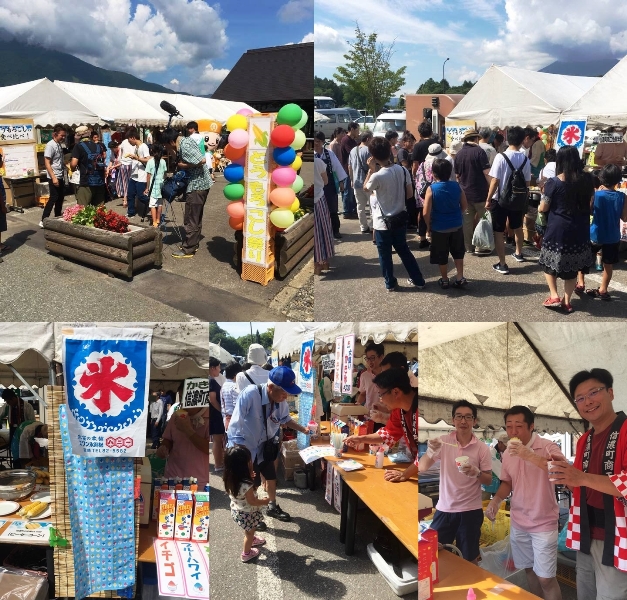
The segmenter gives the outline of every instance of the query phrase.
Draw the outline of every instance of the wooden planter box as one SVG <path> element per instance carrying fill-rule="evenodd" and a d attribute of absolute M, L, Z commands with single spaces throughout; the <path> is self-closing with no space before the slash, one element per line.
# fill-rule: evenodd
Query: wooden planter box
<path fill-rule="evenodd" d="M 306 256 L 314 249 L 314 213 L 308 213 L 284 231 L 275 233 L 275 272 L 279 278 L 283 278 Z M 241 272 L 242 264 L 241 258 L 243 245 L 243 236 L 241 231 L 235 232 L 234 261 L 239 272 Z"/>
<path fill-rule="evenodd" d="M 160 229 L 151 227 L 145 228 L 129 225 L 129 232 L 123 234 L 71 223 L 60 219 L 46 219 L 44 226 L 44 234 L 46 242 L 46 249 L 51 252 L 103 270 L 113 275 L 121 276 L 131 279 L 135 273 L 147 267 L 162 266 L 162 242 Z"/>

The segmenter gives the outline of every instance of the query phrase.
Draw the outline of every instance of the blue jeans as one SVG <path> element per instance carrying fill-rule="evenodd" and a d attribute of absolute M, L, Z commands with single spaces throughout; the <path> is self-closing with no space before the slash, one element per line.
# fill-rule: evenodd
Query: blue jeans
<path fill-rule="evenodd" d="M 344 181 L 344 189 L 342 193 L 343 209 L 343 213 L 346 217 L 346 215 L 357 215 L 357 206 L 353 188 L 350 178 L 347 177 Z"/>
<path fill-rule="evenodd" d="M 146 190 L 146 182 L 140 182 L 131 178 L 128 183 L 127 199 L 128 203 L 127 212 L 128 216 L 134 216 L 136 213 L 135 199 L 137 198 L 139 200 L 145 194 Z"/>
<path fill-rule="evenodd" d="M 414 284 L 418 286 L 424 286 L 425 282 L 415 258 L 408 247 L 406 240 L 406 227 L 390 230 L 375 230 L 375 239 L 378 250 L 381 269 L 385 280 L 386 289 L 391 289 L 397 286 L 397 280 L 394 276 L 393 271 L 392 246 L 396 251 Z"/>

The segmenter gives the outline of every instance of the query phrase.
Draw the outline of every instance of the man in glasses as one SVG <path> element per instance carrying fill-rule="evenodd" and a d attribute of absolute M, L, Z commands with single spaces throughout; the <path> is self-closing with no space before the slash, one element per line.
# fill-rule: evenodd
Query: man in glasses
<path fill-rule="evenodd" d="M 612 375 L 605 369 L 595 368 L 588 371 L 581 371 L 574 375 L 569 384 L 570 391 L 581 417 L 589 422 L 591 427 L 578 441 L 574 466 L 564 461 L 552 463 L 551 476 L 557 483 L 565 484 L 573 490 L 573 500 L 569 516 L 566 546 L 577 551 L 577 591 L 579 600 L 594 598 L 605 600 L 622 600 L 627 597 L 627 417 L 623 412 L 615 413 L 612 403 L 614 396 Z"/>
<path fill-rule="evenodd" d="M 455 431 L 437 438 L 429 440 L 427 452 L 420 458 L 419 472 L 427 471 L 436 461 L 440 459 L 440 479 L 439 498 L 431 527 L 438 531 L 438 541 L 443 544 L 450 544 L 454 542 L 466 560 L 476 563 L 480 555 L 479 546 L 481 527 L 484 518 L 481 493 L 481 484 L 490 485 L 492 481 L 491 458 L 489 447 L 485 443 L 474 436 L 473 428 L 476 423 L 477 407 L 465 400 L 461 400 L 452 405 L 452 414 Z"/>
<path fill-rule="evenodd" d="M 255 488 L 261 484 L 260 476 L 264 475 L 269 501 L 267 515 L 282 521 L 290 521 L 290 515 L 282 510 L 276 502 L 276 478 L 275 457 L 271 459 L 264 458 L 264 448 L 267 440 L 274 441 L 278 453 L 280 424 L 284 424 L 307 435 L 309 430 L 291 419 L 287 402 L 288 395 L 299 395 L 302 390 L 295 383 L 296 375 L 290 368 L 282 366 L 270 370 L 267 383 L 245 387 L 238 396 L 227 432 L 228 438 L 228 447 L 239 445 L 247 447 L 251 452 L 255 474 Z M 257 527 L 257 531 L 265 531 L 268 527 L 263 522 Z"/>
<path fill-rule="evenodd" d="M 369 341 L 365 348 L 365 358 L 367 369 L 361 373 L 359 381 L 359 395 L 356 401 L 359 404 L 364 405 L 370 411 L 375 410 L 375 406 L 378 402 L 378 388 L 374 383 L 374 379 L 381 371 L 381 365 L 385 352 L 384 344 L 379 344 Z M 376 431 L 383 425 L 376 423 L 374 431 Z"/>

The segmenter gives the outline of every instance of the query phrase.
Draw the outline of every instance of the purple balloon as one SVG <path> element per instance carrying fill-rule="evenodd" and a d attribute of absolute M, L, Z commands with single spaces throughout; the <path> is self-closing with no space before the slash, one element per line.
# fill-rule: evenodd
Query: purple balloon
<path fill-rule="evenodd" d="M 242 115 L 245 116 L 249 116 L 253 114 L 254 114 L 252 110 L 248 108 L 243 108 L 239 110 L 238 110 L 236 114 Z"/>
<path fill-rule="evenodd" d="M 246 159 L 246 155 L 244 155 L 236 159 L 232 160 L 231 163 L 234 164 L 242 166 L 246 165 L 245 164 Z"/>

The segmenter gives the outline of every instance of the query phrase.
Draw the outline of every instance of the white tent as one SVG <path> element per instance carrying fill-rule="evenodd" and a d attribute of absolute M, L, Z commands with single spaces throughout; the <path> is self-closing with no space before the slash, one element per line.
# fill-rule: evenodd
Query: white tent
<path fill-rule="evenodd" d="M 74 126 L 84 123 L 94 124 L 99 122 L 98 114 L 89 109 L 79 101 L 68 94 L 45 78 L 20 84 L 0 88 L 0 118 L 22 118 L 33 119 L 36 126 L 45 127 L 50 127 L 58 123 Z"/>
<path fill-rule="evenodd" d="M 589 127 L 599 127 L 615 125 L 623 127 L 627 126 L 627 107 L 624 99 L 627 92 L 627 56 L 620 61 L 600 79 L 583 95 L 569 107 L 565 111 L 562 117 L 571 119 L 587 117 Z"/>
<path fill-rule="evenodd" d="M 503 411 L 516 404 L 528 405 L 535 412 L 537 428 L 544 431 L 570 432 L 583 430 L 583 424 L 568 392 L 569 379 L 578 371 L 598 367 L 608 369 L 614 377 L 615 409 L 627 411 L 627 323 L 432 323 L 419 325 L 420 397 L 420 415 L 433 424 L 440 419 L 451 422 L 450 403 L 463 398 L 479 406 L 480 426 L 498 429 L 503 425 Z"/>
<path fill-rule="evenodd" d="M 478 127 L 496 127 L 556 124 L 560 119 L 561 113 L 575 102 L 598 82 L 600 78 L 569 76 L 539 72 L 511 67 L 492 65 L 447 117 L 447 123 L 454 125 L 455 120 L 475 120 Z"/>
<path fill-rule="evenodd" d="M 211 342 L 209 344 L 209 356 L 216 358 L 222 363 L 226 363 L 227 364 L 235 361 L 234 357 L 226 350 L 219 345 Z"/>

